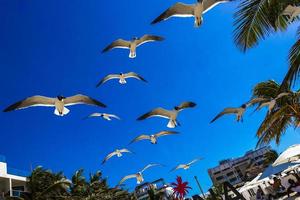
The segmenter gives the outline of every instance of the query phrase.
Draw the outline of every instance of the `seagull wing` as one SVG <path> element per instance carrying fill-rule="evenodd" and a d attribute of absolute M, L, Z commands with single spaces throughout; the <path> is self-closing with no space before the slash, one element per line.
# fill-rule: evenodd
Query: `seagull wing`
<path fill-rule="evenodd" d="M 297 8 L 291 5 L 288 5 L 282 13 L 282 15 L 287 15 L 291 16 L 295 10 Z"/>
<path fill-rule="evenodd" d="M 203 14 L 207 12 L 213 8 L 214 7 L 221 3 L 225 3 L 231 1 L 229 0 L 203 0 Z"/>
<path fill-rule="evenodd" d="M 143 44 L 148 42 L 159 41 L 163 41 L 164 39 L 163 37 L 152 35 L 146 35 L 148 34 L 145 35 L 137 40 L 137 46 L 139 46 Z"/>
<path fill-rule="evenodd" d="M 276 100 L 282 98 L 282 97 L 290 95 L 290 93 L 286 92 L 282 92 L 284 93 L 281 93 L 278 95 L 277 96 L 275 99 Z"/>
<path fill-rule="evenodd" d="M 155 109 L 139 117 L 137 120 L 142 120 L 152 117 L 160 117 L 169 119 L 170 117 L 170 111 L 166 110 L 162 108 L 159 108 Z"/>
<path fill-rule="evenodd" d="M 187 165 L 181 164 L 177 165 L 179 166 L 174 167 L 171 171 L 171 172 L 185 167 Z"/>
<path fill-rule="evenodd" d="M 103 49 L 102 53 L 103 53 L 115 48 L 124 48 L 129 49 L 130 47 L 130 42 L 122 39 L 119 39 L 113 42 L 105 48 Z"/>
<path fill-rule="evenodd" d="M 202 159 L 203 158 L 197 158 L 193 160 L 189 163 L 186 165 L 190 165 L 189 166 Z"/>
<path fill-rule="evenodd" d="M 175 107 L 178 108 L 176 109 L 180 111 L 187 108 L 192 108 L 196 106 L 196 103 L 192 102 L 185 102 L 181 103 L 179 106 Z"/>
<path fill-rule="evenodd" d="M 133 153 L 131 151 L 125 148 L 123 149 L 121 149 L 120 152 L 125 153 Z"/>
<path fill-rule="evenodd" d="M 154 134 L 158 137 L 169 135 L 172 135 L 180 133 L 176 131 L 162 131 L 160 132 L 156 134 Z"/>
<path fill-rule="evenodd" d="M 90 97 L 83 95 L 79 94 L 77 95 L 73 95 L 75 96 L 68 97 L 65 99 L 64 100 L 65 105 L 68 106 L 72 105 L 81 104 L 93 105 L 102 107 L 106 107 L 107 106 L 97 100 L 94 99 Z"/>
<path fill-rule="evenodd" d="M 124 77 L 127 78 L 134 78 L 142 81 L 147 82 L 145 79 L 136 73 L 134 72 L 131 72 L 124 74 Z"/>
<path fill-rule="evenodd" d="M 236 108 L 226 108 L 216 116 L 210 123 L 212 123 L 216 120 L 222 116 L 226 114 L 233 114 L 238 113 L 238 110 L 240 109 Z"/>
<path fill-rule="evenodd" d="M 260 103 L 267 100 L 266 98 L 258 97 L 254 98 L 253 98 L 248 102 L 246 104 L 247 107 L 251 106 L 257 103 Z"/>
<path fill-rule="evenodd" d="M 102 163 L 103 164 L 112 157 L 116 155 L 117 153 L 115 151 L 107 155 L 104 159 Z"/>
<path fill-rule="evenodd" d="M 128 179 L 135 178 L 137 177 L 136 174 L 131 174 L 133 175 L 128 175 L 122 178 L 119 183 L 118 185 L 120 185 L 125 181 Z"/>
<path fill-rule="evenodd" d="M 5 109 L 4 108 L 4 112 L 7 112 L 19 109 L 22 109 L 35 106 L 55 106 L 55 98 L 51 98 L 42 96 L 33 96 L 31 97 L 30 97 L 15 103 L 9 106 Z"/>
<path fill-rule="evenodd" d="M 108 116 L 116 119 L 120 120 L 120 117 L 116 116 L 118 115 L 111 114 L 107 114 Z"/>
<path fill-rule="evenodd" d="M 140 135 L 138 136 L 129 143 L 131 144 L 138 141 L 148 139 L 150 140 L 150 136 L 146 135 Z"/>
<path fill-rule="evenodd" d="M 175 4 L 169 8 L 165 11 L 159 16 L 151 22 L 151 24 L 155 24 L 164 20 L 170 19 L 169 18 L 174 16 L 179 17 L 190 17 L 194 16 L 194 5 L 190 5 L 181 3 L 177 3 Z"/>
<path fill-rule="evenodd" d="M 100 79 L 99 83 L 95 86 L 98 87 L 102 84 L 108 81 L 108 80 L 115 79 L 119 79 L 120 77 L 120 75 L 116 74 L 111 74 L 109 75 L 108 75 L 101 80 Z"/>
<path fill-rule="evenodd" d="M 142 173 L 146 170 L 150 168 L 151 167 L 157 166 L 161 166 L 161 164 L 149 164 L 143 168 L 141 172 Z"/>
<path fill-rule="evenodd" d="M 93 117 L 97 117 L 101 116 L 101 113 L 93 113 L 89 115 L 82 119 L 85 119 Z"/>

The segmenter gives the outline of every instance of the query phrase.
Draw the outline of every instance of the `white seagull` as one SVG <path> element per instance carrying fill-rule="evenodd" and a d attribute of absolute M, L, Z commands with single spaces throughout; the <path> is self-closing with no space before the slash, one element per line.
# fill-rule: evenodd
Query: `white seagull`
<path fill-rule="evenodd" d="M 55 107 L 54 115 L 63 116 L 69 113 L 70 111 L 69 109 L 64 106 L 68 106 L 82 104 L 93 105 L 102 107 L 106 107 L 104 104 L 90 97 L 80 94 L 72 96 L 68 97 L 65 97 L 60 95 L 55 98 L 53 98 L 42 96 L 38 96 L 40 95 L 30 97 L 13 104 L 8 107 L 3 112 L 7 112 L 20 109 L 24 109 L 29 107 L 42 106 L 51 107 Z"/>
<path fill-rule="evenodd" d="M 201 158 L 197 158 L 192 161 L 186 164 L 180 164 L 171 170 L 172 171 L 179 170 L 177 169 L 182 169 L 186 170 L 190 168 L 191 166 L 192 165 L 198 161 L 203 159 Z"/>
<path fill-rule="evenodd" d="M 134 72 L 130 72 L 128 73 L 111 74 L 110 74 L 105 77 L 101 80 L 100 81 L 96 86 L 97 87 L 98 87 L 108 81 L 114 79 L 118 79 L 120 84 L 124 84 L 128 83 L 126 81 L 127 78 L 134 78 L 142 81 L 147 82 L 143 77 Z"/>
<path fill-rule="evenodd" d="M 179 133 L 175 131 L 161 131 L 155 134 L 149 135 L 147 135 L 143 134 L 138 136 L 134 139 L 132 140 L 130 144 L 141 140 L 151 140 L 149 141 L 153 144 L 157 144 L 157 141 L 158 137 L 177 134 Z"/>
<path fill-rule="evenodd" d="M 135 174 L 128 175 L 122 178 L 118 185 L 120 185 L 125 181 L 128 179 L 135 178 L 137 179 L 137 184 L 139 184 L 143 182 L 144 180 L 143 175 L 142 173 L 146 170 L 151 167 L 158 166 L 162 166 L 159 164 L 149 164 L 146 166 L 140 171 Z"/>
<path fill-rule="evenodd" d="M 103 53 L 115 48 L 118 48 L 129 49 L 130 51 L 129 57 L 131 58 L 135 58 L 136 56 L 136 48 L 145 43 L 150 42 L 157 41 L 161 41 L 165 39 L 161 37 L 153 35 L 147 35 L 147 34 L 141 37 L 142 38 L 135 37 L 130 41 L 119 39 L 115 41 L 106 47 L 102 52 Z"/>
<path fill-rule="evenodd" d="M 291 94 L 287 92 L 283 92 L 279 94 L 274 98 L 270 99 L 265 98 L 261 98 L 261 102 L 262 102 L 257 109 L 258 110 L 259 110 L 263 107 L 267 106 L 268 108 L 268 113 L 269 115 L 275 106 L 277 101 L 278 100 L 282 98 L 282 97 L 290 95 Z"/>
<path fill-rule="evenodd" d="M 232 107 L 226 108 L 215 117 L 210 123 L 212 123 L 218 119 L 219 118 L 226 114 L 235 114 L 236 116 L 236 121 L 239 122 L 239 121 L 243 122 L 243 115 L 247 108 L 252 105 L 256 103 L 261 101 L 261 98 L 256 98 L 252 99 L 248 102 L 244 104 L 243 104 L 239 107 Z"/>
<path fill-rule="evenodd" d="M 155 24 L 164 20 L 166 20 L 172 17 L 194 17 L 195 19 L 194 26 L 199 28 L 203 21 L 203 14 L 205 13 L 211 9 L 215 6 L 221 3 L 223 3 L 231 1 L 232 0 L 196 0 L 198 1 L 194 4 L 186 4 L 178 2 L 169 8 L 165 11 L 159 16 L 155 19 L 153 20 L 151 24 Z"/>
<path fill-rule="evenodd" d="M 108 160 L 114 156 L 121 157 L 122 157 L 123 154 L 121 153 L 132 153 L 132 152 L 125 148 L 121 149 L 117 149 L 114 151 L 108 154 L 104 159 L 102 163 L 103 164 Z"/>
<path fill-rule="evenodd" d="M 108 121 L 111 121 L 112 119 L 112 118 L 120 120 L 120 116 L 119 118 L 117 115 L 105 113 L 93 113 L 91 114 L 84 119 L 94 117 L 100 117 Z"/>
<path fill-rule="evenodd" d="M 169 119 L 169 121 L 167 125 L 168 128 L 174 128 L 181 124 L 177 121 L 177 117 L 179 113 L 179 112 L 187 108 L 192 108 L 196 106 L 197 105 L 193 102 L 184 102 L 179 105 L 180 106 L 175 106 L 173 110 L 168 110 L 161 108 L 157 108 L 139 117 L 137 120 L 143 120 L 152 117 L 160 117 Z"/>

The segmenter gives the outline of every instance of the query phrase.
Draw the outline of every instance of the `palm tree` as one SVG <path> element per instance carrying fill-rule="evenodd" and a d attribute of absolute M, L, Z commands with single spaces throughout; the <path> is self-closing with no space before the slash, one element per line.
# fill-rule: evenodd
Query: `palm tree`
<path fill-rule="evenodd" d="M 224 192 L 224 188 L 222 184 L 218 184 L 220 185 L 213 185 L 210 190 L 211 192 L 212 190 L 213 194 L 210 193 L 206 198 L 206 200 L 222 200 L 223 198 Z"/>
<path fill-rule="evenodd" d="M 177 175 L 176 182 L 170 184 L 173 186 L 174 194 L 173 194 L 176 199 L 183 200 L 187 193 L 188 193 L 188 189 L 190 189 L 192 188 L 188 186 L 188 182 L 183 182 L 181 177 Z"/>
<path fill-rule="evenodd" d="M 24 200 L 45 200 L 43 199 L 52 200 L 65 199 L 65 195 L 66 195 L 70 185 L 70 181 L 68 181 L 62 173 L 54 173 L 49 170 L 46 170 L 41 167 L 37 167 L 37 168 L 33 170 L 31 174 L 28 178 L 28 181 L 27 186 L 30 192 L 30 195 L 26 195 L 17 199 Z"/>
<path fill-rule="evenodd" d="M 234 39 L 236 44 L 238 48 L 245 52 L 247 50 L 252 47 L 256 46 L 260 40 L 265 38 L 271 34 L 277 31 L 282 31 L 286 30 L 289 24 L 289 18 L 281 14 L 288 5 L 296 5 L 300 3 L 300 0 L 242 0 L 235 15 L 235 22 Z M 289 54 L 289 69 L 283 81 L 281 90 L 291 88 L 293 82 L 295 81 L 299 74 L 300 68 L 300 27 L 298 33 L 298 39 L 292 47 Z"/>
<path fill-rule="evenodd" d="M 264 156 L 264 166 L 266 167 L 273 163 L 278 157 L 278 153 L 274 150 L 271 150 L 267 152 Z"/>
<path fill-rule="evenodd" d="M 132 198 L 130 194 L 128 192 L 118 188 L 109 188 L 108 183 L 107 185 L 107 180 L 102 178 L 102 173 L 99 171 L 94 174 L 90 174 L 89 180 L 87 181 L 83 174 L 85 170 L 81 169 L 77 171 L 76 171 L 72 178 L 72 184 L 70 188 L 70 192 L 69 199 L 72 200 L 118 200 L 128 200 Z"/>
<path fill-rule="evenodd" d="M 259 139 L 257 145 L 260 146 L 269 143 L 274 140 L 278 145 L 282 136 L 286 131 L 288 127 L 293 127 L 297 128 L 299 123 L 299 116 L 300 112 L 299 108 L 299 91 L 295 92 L 288 90 L 288 92 L 291 94 L 283 97 L 276 101 L 275 105 L 271 112 L 266 115 L 257 132 L 257 136 Z M 255 105 L 259 106 L 266 101 L 270 101 L 271 99 L 275 99 L 281 91 L 280 89 L 281 85 L 276 82 L 271 80 L 269 81 L 263 82 L 256 85 L 253 91 L 253 98 L 262 98 L 266 100 L 259 102 Z"/>

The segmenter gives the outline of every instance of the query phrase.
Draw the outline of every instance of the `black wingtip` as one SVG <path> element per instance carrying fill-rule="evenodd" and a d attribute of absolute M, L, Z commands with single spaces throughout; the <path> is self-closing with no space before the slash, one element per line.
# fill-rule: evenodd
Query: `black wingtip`
<path fill-rule="evenodd" d="M 195 107 L 197 104 L 193 102 L 190 102 L 190 106 L 193 107 Z"/>
<path fill-rule="evenodd" d="M 3 112 L 8 112 L 16 110 L 18 107 L 22 102 L 23 101 L 19 101 L 19 102 L 13 104 L 4 109 Z"/>

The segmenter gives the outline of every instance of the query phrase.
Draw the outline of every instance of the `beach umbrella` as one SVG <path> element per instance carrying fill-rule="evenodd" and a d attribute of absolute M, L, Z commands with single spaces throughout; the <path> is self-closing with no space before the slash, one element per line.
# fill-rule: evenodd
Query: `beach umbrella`
<path fill-rule="evenodd" d="M 260 175 L 259 180 L 278 174 L 283 172 L 287 172 L 293 170 L 295 168 L 300 166 L 300 161 L 296 161 L 298 162 L 288 162 L 281 164 L 280 164 L 276 166 L 271 165 L 265 169 L 261 176 Z"/>
<path fill-rule="evenodd" d="M 300 156 L 300 144 L 298 144 L 296 145 L 290 146 L 289 148 L 282 153 L 280 155 L 275 161 L 272 165 L 275 166 L 277 166 L 281 164 L 293 161 L 295 161 L 299 160 Z"/>

